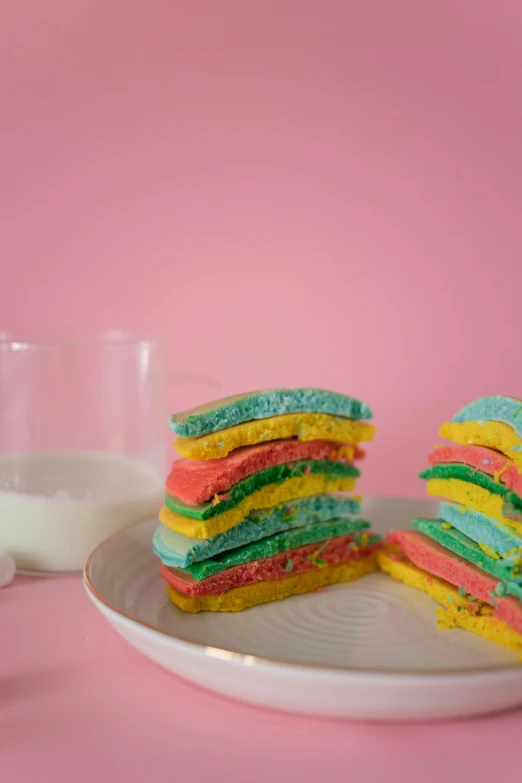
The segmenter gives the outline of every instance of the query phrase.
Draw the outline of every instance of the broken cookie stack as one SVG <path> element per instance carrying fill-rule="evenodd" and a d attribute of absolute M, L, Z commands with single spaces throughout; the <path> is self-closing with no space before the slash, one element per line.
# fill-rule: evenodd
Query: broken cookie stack
<path fill-rule="evenodd" d="M 171 417 L 170 425 L 178 437 L 173 445 L 181 458 L 174 462 L 167 480 L 167 494 L 153 542 L 154 551 L 162 561 L 161 570 L 171 600 L 184 611 L 234 611 L 357 578 L 375 570 L 379 539 L 369 531 L 369 523 L 357 518 L 361 499 L 352 494 L 359 471 L 353 463 L 365 455 L 357 444 L 373 439 L 374 427 L 365 420 L 373 418 L 370 409 L 362 402 L 338 393 L 307 388 L 269 390 L 230 397 Z"/>
<path fill-rule="evenodd" d="M 480 398 L 466 406 L 440 428 L 440 435 L 454 443 L 437 447 L 429 457 L 430 467 L 419 475 L 427 481 L 428 494 L 441 498 L 438 519 L 417 519 L 413 521 L 414 531 L 396 531 L 388 535 L 387 545 L 379 555 L 379 566 L 393 577 L 430 594 L 441 604 L 437 611 L 439 626 L 444 628 L 459 627 L 472 631 L 511 649 L 522 653 L 522 401 L 502 396 Z"/>

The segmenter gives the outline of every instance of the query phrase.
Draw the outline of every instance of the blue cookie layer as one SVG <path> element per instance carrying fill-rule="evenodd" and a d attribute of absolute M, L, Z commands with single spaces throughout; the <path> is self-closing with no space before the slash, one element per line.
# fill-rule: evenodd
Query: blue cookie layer
<path fill-rule="evenodd" d="M 496 395 L 477 399 L 465 406 L 452 417 L 451 422 L 461 423 L 471 421 L 497 421 L 502 422 L 510 426 L 522 437 L 522 401 L 517 399 L 501 395 Z"/>
<path fill-rule="evenodd" d="M 308 388 L 297 389 L 279 389 L 260 391 L 223 399 L 198 408 L 172 415 L 169 420 L 169 425 L 176 434 L 185 437 L 195 437 L 222 430 L 247 421 L 261 419 L 283 414 L 304 412 L 323 413 L 353 419 L 373 419 L 373 413 L 365 403 L 345 395 L 330 391 Z"/>
<path fill-rule="evenodd" d="M 317 521 L 328 521 L 335 518 L 357 515 L 361 509 L 358 501 L 349 496 L 329 494 L 322 494 L 299 499 L 264 510 L 252 512 L 246 519 L 227 531 L 208 539 L 188 538 L 162 524 L 156 529 L 153 539 L 153 550 L 165 565 L 182 568 L 199 561 L 207 559 L 224 551 L 235 548 L 294 527 L 301 527 Z M 362 527 L 370 527 L 367 522 Z"/>
<path fill-rule="evenodd" d="M 503 557 L 512 549 L 522 550 L 522 537 L 512 528 L 488 516 L 456 503 L 441 503 L 439 507 L 439 518 L 476 542 L 484 544 L 491 547 Z M 514 559 L 517 555 L 507 556 L 508 560 Z"/>

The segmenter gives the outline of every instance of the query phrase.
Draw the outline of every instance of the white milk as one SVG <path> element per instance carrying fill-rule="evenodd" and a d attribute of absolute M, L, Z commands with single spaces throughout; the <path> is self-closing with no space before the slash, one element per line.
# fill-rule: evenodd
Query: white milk
<path fill-rule="evenodd" d="M 42 571 L 80 571 L 90 553 L 101 541 L 116 532 L 139 521 L 156 516 L 162 504 L 164 489 L 163 483 L 157 472 L 150 464 L 143 461 L 103 452 L 35 452 L 23 454 L 11 454 L 0 457 L 0 550 L 6 551 L 14 558 L 19 569 Z"/>

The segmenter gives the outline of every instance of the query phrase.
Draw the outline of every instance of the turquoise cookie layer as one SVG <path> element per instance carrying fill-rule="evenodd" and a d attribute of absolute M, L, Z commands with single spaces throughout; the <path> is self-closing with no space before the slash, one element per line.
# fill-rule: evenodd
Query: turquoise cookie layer
<path fill-rule="evenodd" d="M 333 538 L 355 533 L 354 546 L 361 546 L 361 536 L 360 531 L 369 528 L 369 522 L 356 519 L 345 518 L 321 522 L 299 528 L 283 531 L 260 540 L 217 555 L 202 562 L 194 564 L 183 570 L 199 582 L 229 568 L 274 556 L 279 553 L 317 542 L 325 542 Z M 368 537 L 367 545 L 376 543 L 380 537 Z"/>
<path fill-rule="evenodd" d="M 294 389 L 277 389 L 253 392 L 221 399 L 171 416 L 168 424 L 176 434 L 185 437 L 195 437 L 222 430 L 247 421 L 267 418 L 283 414 L 304 412 L 323 413 L 353 419 L 373 419 L 373 413 L 365 403 L 348 396 L 331 391 L 309 388 L 298 388 Z"/>
<path fill-rule="evenodd" d="M 156 529 L 153 539 L 153 550 L 166 566 L 185 568 L 193 563 L 207 559 L 225 551 L 253 542 L 282 531 L 343 517 L 357 515 L 360 510 L 360 504 L 354 497 L 334 494 L 321 494 L 299 499 L 264 510 L 252 512 L 246 519 L 227 531 L 208 539 L 187 538 L 162 524 Z"/>
<path fill-rule="evenodd" d="M 502 422 L 510 426 L 522 437 L 522 401 L 514 398 L 501 395 L 496 395 L 477 399 L 465 406 L 452 417 L 451 422 L 461 423 L 471 421 L 497 421 Z"/>
<path fill-rule="evenodd" d="M 502 582 L 506 593 L 513 595 L 522 601 L 522 576 L 519 569 L 511 568 L 499 560 L 488 557 L 480 548 L 478 544 L 456 529 L 447 530 L 442 527 L 444 523 L 439 520 L 421 519 L 415 519 L 412 523 L 413 527 L 439 543 L 442 546 L 498 579 Z"/>
<path fill-rule="evenodd" d="M 326 460 L 303 460 L 272 466 L 257 472 L 240 481 L 229 490 L 227 499 L 215 503 L 211 501 L 195 505 L 189 505 L 173 495 L 167 494 L 165 498 L 165 503 L 171 510 L 188 517 L 204 520 L 217 516 L 236 507 L 248 496 L 268 485 L 283 483 L 286 479 L 301 477 L 310 474 L 320 474 L 332 479 L 355 477 L 359 476 L 360 472 L 354 465 Z"/>
<path fill-rule="evenodd" d="M 468 508 L 461 504 L 444 502 L 439 505 L 439 518 L 449 524 L 474 541 L 491 547 L 503 558 L 510 560 L 517 555 L 510 554 L 514 548 L 518 552 L 522 551 L 522 537 L 512 528 L 486 515 Z"/>
<path fill-rule="evenodd" d="M 470 466 L 465 465 L 461 463 L 438 463 L 432 467 L 424 470 L 419 473 L 419 477 L 423 479 L 456 479 L 472 483 L 485 489 L 491 493 L 496 494 L 501 496 L 515 507 L 522 509 L 522 498 L 515 493 L 500 482 L 495 482 L 494 478 L 489 475 Z"/>

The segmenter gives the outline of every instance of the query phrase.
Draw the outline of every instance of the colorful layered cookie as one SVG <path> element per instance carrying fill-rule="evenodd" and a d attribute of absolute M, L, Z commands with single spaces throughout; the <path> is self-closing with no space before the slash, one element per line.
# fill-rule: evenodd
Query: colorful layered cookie
<path fill-rule="evenodd" d="M 225 551 L 182 569 L 174 569 L 178 572 L 182 572 L 200 583 L 204 583 L 211 577 L 245 566 L 257 568 L 260 562 L 266 561 L 283 554 L 287 558 L 284 563 L 286 569 L 285 573 L 292 571 L 296 561 L 294 555 L 287 553 L 313 544 L 314 551 L 319 544 L 319 556 L 325 547 L 343 537 L 350 539 L 350 546 L 352 550 L 375 543 L 372 536 L 368 533 L 369 523 L 352 517 L 330 519 L 326 521 L 317 521 L 312 525 L 285 529 L 256 541 Z"/>
<path fill-rule="evenodd" d="M 164 506 L 159 515 L 161 523 L 154 536 L 153 547 L 161 562 L 161 570 L 171 600 L 185 611 L 234 611 L 354 578 L 375 570 L 379 538 L 370 533 L 368 523 L 356 518 L 360 498 L 345 494 L 353 491 L 359 471 L 352 462 L 365 456 L 357 443 L 373 438 L 373 426 L 362 420 L 372 417 L 370 409 L 363 403 L 336 393 L 310 389 L 263 391 L 228 399 L 172 416 L 169 423 L 178 435 L 174 446 L 183 459 L 175 461 L 168 479 Z"/>
<path fill-rule="evenodd" d="M 440 463 L 421 472 L 420 477 L 427 480 L 448 480 L 447 484 L 436 483 L 436 487 L 447 486 L 451 492 L 451 487 L 458 486 L 460 491 L 466 493 L 466 484 L 480 487 L 486 490 L 492 495 L 500 496 L 504 500 L 510 503 L 516 508 L 522 509 L 522 497 L 518 495 L 499 480 L 499 476 L 492 476 L 485 472 L 471 466 L 460 464 L 448 464 Z"/>
<path fill-rule="evenodd" d="M 202 538 L 209 538 L 224 532 L 245 519 L 250 512 L 273 507 L 281 503 L 321 493 L 348 492 L 355 488 L 355 478 L 360 472 L 352 465 L 325 461 L 302 461 L 267 469 L 241 481 L 230 490 L 229 497 L 215 503 L 209 502 L 193 506 L 189 506 L 173 496 L 166 494 L 166 503 L 160 514 L 160 522 L 189 537 Z"/>
<path fill-rule="evenodd" d="M 461 445 L 482 446 L 499 452 L 511 459 L 516 466 L 522 469 L 522 437 L 510 426 L 504 423 L 495 421 L 467 421 L 465 422 L 447 422 L 442 425 L 439 431 L 440 436 Z"/>
<path fill-rule="evenodd" d="M 451 422 L 463 423 L 474 422 L 480 425 L 493 422 L 498 423 L 502 423 L 511 427 L 522 439 L 522 401 L 515 398 L 501 395 L 495 395 L 476 399 L 465 406 L 452 417 Z"/>
<path fill-rule="evenodd" d="M 241 423 L 259 419 L 266 419 L 290 413 L 324 413 L 348 419 L 360 420 L 373 418 L 373 414 L 366 404 L 351 397 L 330 391 L 310 388 L 297 388 L 295 389 L 279 389 L 251 392 L 222 399 L 170 416 L 170 425 L 174 432 L 179 435 L 192 438 L 229 428 Z"/>
<path fill-rule="evenodd" d="M 228 592 L 197 597 L 189 596 L 167 584 L 167 591 L 171 601 L 186 612 L 212 611 L 239 611 L 254 606 L 321 589 L 330 585 L 348 582 L 377 571 L 376 554 L 355 560 L 349 560 L 340 565 L 319 569 L 296 575 L 289 575 L 283 579 L 272 579 L 241 587 L 234 588 Z"/>
<path fill-rule="evenodd" d="M 511 516 L 504 514 L 505 501 L 501 494 L 493 492 L 481 485 L 456 479 L 431 479 L 427 484 L 427 490 L 428 494 L 462 504 L 466 507 L 480 512 L 522 533 L 522 526 Z M 509 506 L 516 512 L 518 506 Z"/>
<path fill-rule="evenodd" d="M 478 450 L 475 458 L 484 460 L 495 459 L 495 451 L 509 458 L 517 468 L 522 468 L 522 401 L 506 396 L 496 395 L 478 399 L 465 406 L 453 416 L 450 422 L 446 422 L 440 427 L 439 435 L 464 447 L 483 447 L 492 453 L 484 455 Z M 487 461 L 482 463 L 485 466 L 489 465 Z M 467 454 L 469 459 L 470 452 L 468 448 Z"/>
<path fill-rule="evenodd" d="M 173 463 L 171 472 L 167 479 L 167 492 L 190 505 L 197 505 L 229 491 L 239 481 L 261 470 L 286 463 L 303 460 L 326 460 L 348 462 L 364 458 L 364 451 L 355 446 L 325 441 L 312 441 L 282 440 L 239 448 L 223 458 L 211 460 L 178 460 Z"/>
<path fill-rule="evenodd" d="M 311 441 L 324 440 L 340 443 L 358 444 L 359 442 L 372 440 L 374 433 L 374 426 L 368 423 L 322 413 L 292 413 L 270 418 L 245 422 L 226 429 L 197 437 L 180 437 L 173 443 L 177 453 L 184 458 L 201 460 L 221 458 L 237 448 L 280 439 L 297 438 L 302 441 Z"/>
<path fill-rule="evenodd" d="M 500 557 L 494 557 L 476 542 L 459 531 L 451 527 L 444 527 L 445 523 L 439 520 L 421 519 L 415 519 L 413 523 L 414 528 L 441 545 L 447 551 L 458 555 L 463 559 L 480 569 L 484 575 L 493 576 L 497 581 L 498 590 L 503 594 L 513 595 L 522 600 L 522 574 L 520 563 L 506 562 Z"/>
<path fill-rule="evenodd" d="M 249 543 L 265 539 L 273 534 L 297 528 L 312 526 L 325 521 L 348 518 L 352 523 L 354 531 L 369 527 L 369 523 L 356 519 L 360 511 L 360 500 L 353 496 L 338 494 L 324 494 L 299 499 L 267 509 L 250 513 L 245 519 L 226 532 L 207 539 L 190 538 L 181 534 L 162 524 L 156 530 L 153 540 L 154 551 L 164 564 L 182 568 L 200 562 Z"/>
<path fill-rule="evenodd" d="M 450 527 L 454 528 L 478 543 L 486 551 L 494 552 L 508 561 L 522 554 L 522 535 L 513 528 L 494 518 L 457 503 L 443 503 L 439 507 L 439 519 Z"/>
<path fill-rule="evenodd" d="M 435 575 L 436 565 L 427 564 L 423 567 L 416 564 L 399 546 L 390 543 L 377 554 L 379 569 L 408 586 L 425 592 L 437 601 L 440 606 L 436 614 L 438 626 L 442 629 L 458 627 L 471 631 L 491 641 L 506 647 L 522 655 L 522 616 L 518 603 L 512 599 L 500 599 L 495 603 L 491 597 L 484 601 L 479 600 L 475 594 L 456 584 L 466 579 L 465 574 L 458 574 L 458 569 L 448 568 L 450 578 Z M 475 585 L 473 589 L 480 592 L 477 588 L 478 579 L 471 574 L 470 583 Z M 504 615 L 509 621 L 502 619 Z"/>
<path fill-rule="evenodd" d="M 426 481 L 428 494 L 441 498 L 438 519 L 417 519 L 413 521 L 414 531 L 398 531 L 389 535 L 386 551 L 380 554 L 380 567 L 394 577 L 433 596 L 441 604 L 437 616 L 441 628 L 461 627 L 522 653 L 522 402 L 508 397 L 495 396 L 478 400 L 466 406 L 441 427 L 440 434 L 455 442 L 451 445 L 438 446 L 429 457 L 430 467 L 419 474 Z"/>
<path fill-rule="evenodd" d="M 486 447 L 465 445 L 449 445 L 447 446 L 438 446 L 429 456 L 429 462 L 432 467 L 444 464 L 464 464 L 493 477 L 495 484 L 499 482 L 522 497 L 522 471 L 512 460 L 500 453 Z"/>
<path fill-rule="evenodd" d="M 227 552 L 225 556 L 213 558 L 185 569 L 176 569 L 162 565 L 162 573 L 167 582 L 176 589 L 191 596 L 213 595 L 269 579 L 284 579 L 290 574 L 295 575 L 340 565 L 348 561 L 364 558 L 374 553 L 378 538 L 365 532 L 348 532 L 355 526 L 351 520 L 332 520 L 328 522 L 278 534 L 266 540 Z"/>

